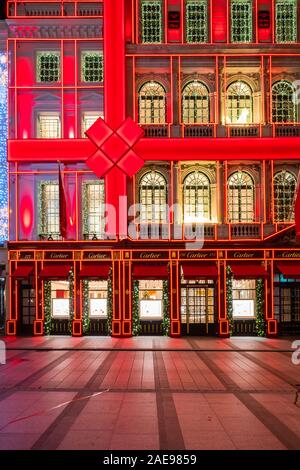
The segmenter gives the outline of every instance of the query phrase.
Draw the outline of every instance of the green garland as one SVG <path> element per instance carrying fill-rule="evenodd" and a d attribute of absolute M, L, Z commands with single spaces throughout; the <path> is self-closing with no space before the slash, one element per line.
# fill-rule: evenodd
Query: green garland
<path fill-rule="evenodd" d="M 83 335 L 86 335 L 90 333 L 90 328 L 89 307 L 89 281 L 87 280 L 83 280 L 83 312 L 82 325 L 82 329 Z"/>
<path fill-rule="evenodd" d="M 258 279 L 256 285 L 256 325 L 257 335 L 263 337 L 261 336 L 265 336 L 265 329 L 264 308 L 264 284 L 262 279 Z"/>
<path fill-rule="evenodd" d="M 111 268 L 109 272 L 108 283 L 108 291 L 107 296 L 108 294 L 107 303 L 107 334 L 110 335 L 112 334 L 112 329 L 113 309 L 113 295 L 112 276 L 112 270 Z"/>
<path fill-rule="evenodd" d="M 162 327 L 162 331 L 165 336 L 170 336 L 170 321 L 169 300 L 169 284 L 168 280 L 164 280 L 166 281 L 163 281 L 163 314 Z"/>
<path fill-rule="evenodd" d="M 132 335 L 135 336 L 139 335 L 141 332 L 141 327 L 139 315 L 139 281 L 135 280 L 133 283 L 133 289 L 132 296 L 133 294 L 132 303 Z"/>
<path fill-rule="evenodd" d="M 69 283 L 69 331 L 72 336 L 73 329 L 72 331 L 72 325 L 74 317 L 74 274 L 72 268 L 69 273 L 69 279 L 68 277 Z"/>
<path fill-rule="evenodd" d="M 44 284 L 44 331 L 45 335 L 49 335 L 52 333 L 53 329 L 53 322 L 51 312 L 51 281 L 45 281 Z"/>
<path fill-rule="evenodd" d="M 229 330 L 231 336 L 233 332 L 233 296 L 232 292 L 233 288 L 233 280 L 232 271 L 230 267 L 231 266 L 227 266 L 226 271 L 227 276 L 226 277 L 226 300 L 227 312 L 227 316 L 229 323 Z"/>

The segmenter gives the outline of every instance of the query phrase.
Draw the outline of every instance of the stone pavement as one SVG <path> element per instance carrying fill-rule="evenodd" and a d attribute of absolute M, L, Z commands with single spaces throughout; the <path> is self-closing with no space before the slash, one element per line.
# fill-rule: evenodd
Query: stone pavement
<path fill-rule="evenodd" d="M 173 339 L 162 337 L 143 337 L 124 339 L 105 337 L 92 337 L 76 338 L 51 336 L 31 338 L 4 338 L 8 349 L 6 365 L 0 365 L 0 449 L 139 449 L 186 450 L 207 449 L 300 449 L 300 399 L 297 407 L 294 403 L 296 386 L 300 382 L 300 366 L 292 364 L 292 339 L 236 338 L 226 339 L 196 337 Z"/>

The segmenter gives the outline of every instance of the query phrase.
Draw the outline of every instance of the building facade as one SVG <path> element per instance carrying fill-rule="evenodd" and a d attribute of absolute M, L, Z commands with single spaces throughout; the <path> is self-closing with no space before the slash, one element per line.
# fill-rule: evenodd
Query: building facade
<path fill-rule="evenodd" d="M 294 209 L 299 168 L 300 110 L 298 95 L 300 80 L 300 2 L 295 0 L 57 0 L 7 0 L 7 52 L 9 60 L 8 95 L 9 116 L 8 141 L 9 185 L 9 268 L 10 304 L 6 327 L 7 334 L 54 334 L 131 336 L 136 334 L 203 335 L 261 335 L 294 334 L 300 332 L 300 247 L 297 241 Z"/>

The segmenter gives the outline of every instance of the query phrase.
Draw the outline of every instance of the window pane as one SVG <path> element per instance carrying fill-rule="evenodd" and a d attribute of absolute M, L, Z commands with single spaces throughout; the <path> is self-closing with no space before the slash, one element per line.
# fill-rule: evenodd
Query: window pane
<path fill-rule="evenodd" d="M 164 124 L 166 121 L 166 104 L 165 91 L 163 87 L 159 83 L 151 81 L 144 84 L 141 88 L 139 92 L 139 124 Z"/>
<path fill-rule="evenodd" d="M 252 42 L 252 0 L 231 0 L 231 42 L 242 43 Z"/>
<path fill-rule="evenodd" d="M 92 236 L 99 238 L 103 238 L 104 234 L 104 202 L 105 198 L 104 191 L 104 181 L 92 181 L 90 182 L 84 183 L 83 190 L 83 231 L 85 235 Z"/>
<path fill-rule="evenodd" d="M 292 43 L 297 41 L 297 0 L 276 0 L 276 16 L 275 20 L 276 34 L 276 42 L 281 43 Z"/>
<path fill-rule="evenodd" d="M 232 174 L 228 179 L 228 214 L 229 222 L 254 222 L 254 184 L 252 179 L 248 173 L 241 171 L 239 171 Z"/>
<path fill-rule="evenodd" d="M 69 285 L 69 281 L 51 281 L 51 312 L 53 317 L 60 318 L 68 318 L 70 314 L 70 300 Z"/>
<path fill-rule="evenodd" d="M 103 56 L 102 52 L 98 51 L 84 51 L 81 55 L 81 81 L 86 82 L 103 82 Z"/>
<path fill-rule="evenodd" d="M 36 78 L 37 82 L 58 82 L 60 79 L 60 53 L 58 52 L 49 51 L 49 52 L 37 52 L 36 74 Z"/>
<path fill-rule="evenodd" d="M 56 182 L 52 182 L 46 183 L 42 182 L 40 189 L 40 227 L 39 231 L 40 235 L 44 234 L 50 236 L 48 235 L 53 235 L 58 236 L 60 231 L 59 226 L 59 186 Z"/>
<path fill-rule="evenodd" d="M 61 137 L 61 131 L 60 118 L 59 113 L 50 113 L 52 114 L 39 113 L 37 119 L 37 138 L 53 139 Z"/>
<path fill-rule="evenodd" d="M 188 124 L 205 124 L 209 123 L 209 93 L 207 88 L 202 82 L 194 81 L 187 84 L 184 88 L 182 94 L 182 117 L 183 123 Z"/>
<path fill-rule="evenodd" d="M 162 302 L 163 294 L 163 281 L 159 280 L 140 280 L 139 283 L 139 313 L 141 319 L 155 319 L 159 320 L 162 318 L 163 310 L 163 300 Z"/>
<path fill-rule="evenodd" d="M 89 303 L 89 314 L 90 318 L 107 318 L 108 287 L 108 283 L 105 279 L 100 281 L 88 281 L 88 289 L 89 295 L 88 293 Z"/>
<path fill-rule="evenodd" d="M 274 222 L 291 222 L 294 218 L 294 209 L 293 211 L 296 186 L 296 177 L 291 173 L 287 171 L 281 171 L 274 175 L 274 181 L 273 185 L 274 189 Z"/>
<path fill-rule="evenodd" d="M 210 182 L 207 176 L 201 172 L 196 171 L 187 175 L 183 183 L 183 197 L 184 219 L 184 223 L 193 222 L 198 222 L 209 221 L 211 217 L 211 199 Z"/>
<path fill-rule="evenodd" d="M 206 43 L 208 40 L 208 29 L 207 6 L 207 0 L 197 0 L 199 1 L 191 0 L 187 0 L 186 5 L 186 41 L 189 43 Z"/>
<path fill-rule="evenodd" d="M 152 171 L 145 174 L 140 181 L 140 196 L 141 212 L 140 217 L 142 223 L 149 222 L 155 222 L 159 223 L 167 221 L 167 214 L 166 210 L 167 198 L 167 190 L 165 178 L 159 173 L 155 171 Z"/>
<path fill-rule="evenodd" d="M 226 124 L 251 124 L 253 121 L 253 102 L 252 91 L 249 85 L 242 81 L 236 81 L 228 86 L 227 90 L 226 101 Z"/>
<path fill-rule="evenodd" d="M 142 0 L 141 5 L 142 29 L 142 43 L 158 43 L 162 42 L 162 1 L 146 1 Z"/>
<path fill-rule="evenodd" d="M 293 123 L 297 121 L 297 108 L 294 102 L 294 98 L 295 90 L 293 86 L 290 82 L 283 80 L 275 83 L 272 87 L 272 119 L 274 123 L 280 123 L 284 122 L 289 123 Z"/>

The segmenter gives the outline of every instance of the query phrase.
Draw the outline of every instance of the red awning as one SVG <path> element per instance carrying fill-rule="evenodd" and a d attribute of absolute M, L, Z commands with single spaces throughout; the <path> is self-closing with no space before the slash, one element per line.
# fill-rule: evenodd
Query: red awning
<path fill-rule="evenodd" d="M 19 265 L 12 274 L 12 277 L 19 279 L 26 279 L 30 277 L 33 273 L 34 267 L 31 265 Z"/>
<path fill-rule="evenodd" d="M 218 271 L 216 265 L 213 263 L 198 263 L 194 262 L 194 263 L 190 262 L 192 263 L 188 263 L 182 264 L 182 268 L 184 277 L 186 280 L 193 279 L 210 279 L 217 278 L 218 276 Z"/>
<path fill-rule="evenodd" d="M 44 266 L 43 270 L 41 271 L 39 276 L 43 279 L 47 278 L 50 279 L 68 279 L 71 268 L 71 265 L 62 263 L 63 264 L 51 264 Z"/>
<path fill-rule="evenodd" d="M 148 265 L 138 265 L 134 266 L 133 271 L 133 276 L 135 279 L 144 280 L 157 280 L 168 279 L 168 270 L 167 266 L 161 265 L 150 264 Z"/>
<path fill-rule="evenodd" d="M 300 278 L 300 265 L 295 263 L 290 263 L 286 262 L 288 263 L 277 263 L 276 266 L 277 268 L 285 278 L 292 278 L 296 279 Z"/>
<path fill-rule="evenodd" d="M 234 278 L 239 279 L 254 279 L 258 278 L 265 277 L 267 276 L 267 272 L 265 268 L 262 264 L 258 263 L 241 263 L 239 264 L 234 264 L 230 265 Z"/>
<path fill-rule="evenodd" d="M 79 273 L 79 277 L 83 279 L 85 278 L 100 279 L 107 279 L 109 275 L 110 267 L 111 269 L 111 264 L 107 263 L 102 263 L 98 262 L 100 263 L 89 263 L 83 264 L 81 269 Z"/>

